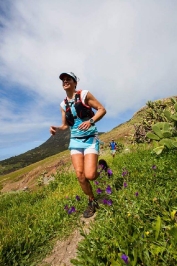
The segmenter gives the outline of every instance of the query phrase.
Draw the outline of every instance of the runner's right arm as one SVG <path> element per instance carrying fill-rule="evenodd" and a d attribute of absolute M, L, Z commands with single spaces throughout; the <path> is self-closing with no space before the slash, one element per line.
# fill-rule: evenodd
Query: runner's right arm
<path fill-rule="evenodd" d="M 50 133 L 51 135 L 55 135 L 58 129 L 59 130 L 65 130 L 69 127 L 67 123 L 65 115 L 65 112 L 60 106 L 62 118 L 62 122 L 61 126 L 51 126 L 50 129 Z"/>

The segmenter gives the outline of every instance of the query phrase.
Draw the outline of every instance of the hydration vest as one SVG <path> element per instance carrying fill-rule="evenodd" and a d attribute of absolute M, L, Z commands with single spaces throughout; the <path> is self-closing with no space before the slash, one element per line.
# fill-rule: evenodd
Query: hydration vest
<path fill-rule="evenodd" d="M 94 113 L 91 107 L 90 106 L 86 106 L 81 100 L 81 90 L 79 91 L 77 91 L 75 95 L 75 99 L 73 103 L 70 104 L 74 104 L 75 109 L 77 114 L 77 116 L 75 116 L 72 114 L 70 106 L 68 101 L 66 97 L 66 99 L 64 99 L 66 109 L 65 114 L 66 120 L 69 126 L 73 126 L 74 124 L 74 119 L 76 119 L 78 117 L 82 119 L 85 118 L 91 119 L 94 115 Z"/>

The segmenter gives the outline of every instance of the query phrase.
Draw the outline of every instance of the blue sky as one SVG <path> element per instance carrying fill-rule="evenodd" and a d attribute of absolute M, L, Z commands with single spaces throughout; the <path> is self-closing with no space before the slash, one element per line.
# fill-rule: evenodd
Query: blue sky
<path fill-rule="evenodd" d="M 50 137 L 49 130 L 50 125 L 60 125 L 61 121 L 59 106 L 65 95 L 58 77 L 61 72 L 72 71 L 80 78 L 77 89 L 87 89 L 107 108 L 107 115 L 97 124 L 99 131 L 108 131 L 131 118 L 134 113 L 148 101 L 177 95 L 177 18 L 176 14 L 177 6 L 177 0 L 151 0 L 147 1 L 131 0 L 92 0 L 88 1 L 74 0 L 29 0 L 5 0 L 0 2 L 0 145 L 0 160 L 22 153 L 38 146 L 44 142 Z"/>

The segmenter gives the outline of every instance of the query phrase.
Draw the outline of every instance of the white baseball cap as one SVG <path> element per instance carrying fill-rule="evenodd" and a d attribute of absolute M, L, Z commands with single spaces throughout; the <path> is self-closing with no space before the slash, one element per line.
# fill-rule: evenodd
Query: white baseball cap
<path fill-rule="evenodd" d="M 63 80 L 63 76 L 66 75 L 70 76 L 71 77 L 72 77 L 77 83 L 78 79 L 74 73 L 72 72 L 63 72 L 65 73 L 61 73 L 59 76 L 60 79 Z"/>

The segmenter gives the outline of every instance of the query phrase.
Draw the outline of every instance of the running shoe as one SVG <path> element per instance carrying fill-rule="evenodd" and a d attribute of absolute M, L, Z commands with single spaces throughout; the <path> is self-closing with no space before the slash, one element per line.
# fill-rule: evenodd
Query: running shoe
<path fill-rule="evenodd" d="M 89 199 L 89 202 L 87 208 L 84 212 L 83 214 L 84 218 L 88 218 L 92 216 L 93 216 L 96 211 L 96 209 L 99 209 L 99 207 L 98 203 L 95 199 L 91 201 Z"/>

